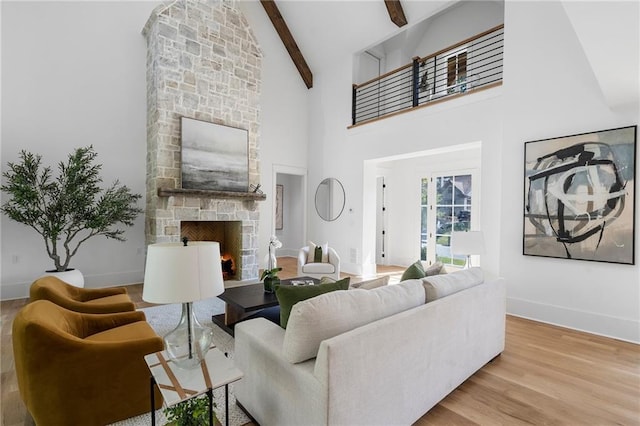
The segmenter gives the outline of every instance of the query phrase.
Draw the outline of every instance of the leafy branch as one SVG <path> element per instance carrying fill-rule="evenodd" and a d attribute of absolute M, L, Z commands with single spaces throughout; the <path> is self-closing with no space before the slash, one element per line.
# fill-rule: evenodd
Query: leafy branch
<path fill-rule="evenodd" d="M 41 156 L 22 150 L 19 163 L 8 162 L 8 169 L 2 176 L 7 180 L 0 189 L 10 195 L 8 200 L 0 208 L 9 218 L 32 228 L 44 239 L 47 254 L 54 262 L 56 271 L 63 271 L 67 269 L 71 259 L 77 252 L 80 246 L 90 238 L 100 235 L 120 241 L 125 241 L 124 232 L 118 225 L 132 226 L 137 215 L 143 211 L 135 205 L 142 195 L 132 193 L 128 187 L 116 181 L 108 188 L 104 190 L 99 187 L 102 182 L 100 175 L 102 166 L 94 163 L 97 155 L 92 146 L 78 148 L 69 155 L 66 163 L 62 162 L 58 163 L 58 176 L 53 179 L 51 167 L 41 167 Z"/>

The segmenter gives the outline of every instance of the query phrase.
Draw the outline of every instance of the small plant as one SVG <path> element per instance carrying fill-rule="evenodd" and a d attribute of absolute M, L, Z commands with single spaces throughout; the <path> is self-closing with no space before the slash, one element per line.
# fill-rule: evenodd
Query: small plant
<path fill-rule="evenodd" d="M 77 252 L 81 244 L 92 237 L 100 235 L 120 241 L 125 241 L 124 230 L 116 228 L 118 224 L 132 226 L 137 215 L 143 211 L 135 205 L 142 195 L 132 193 L 128 187 L 120 184 L 117 180 L 107 189 L 100 189 L 99 184 L 103 182 L 99 174 L 102 165 L 93 164 L 97 154 L 91 146 L 77 149 L 69 155 L 66 163 L 60 162 L 58 166 L 58 176 L 53 180 L 51 167 L 41 167 L 41 156 L 23 150 L 20 154 L 20 161 L 16 163 L 8 162 L 8 171 L 2 174 L 7 181 L 0 188 L 9 195 L 8 200 L 0 208 L 9 218 L 30 227 L 40 234 L 44 240 L 48 256 L 54 261 L 55 270 L 59 272 L 67 270 L 71 259 Z"/>
<path fill-rule="evenodd" d="M 275 268 L 269 269 L 265 269 L 262 274 L 260 279 L 263 280 L 266 278 L 274 279 L 272 278 L 278 278 L 277 273 L 283 269 L 281 267 L 277 267 Z"/>
<path fill-rule="evenodd" d="M 201 426 L 209 424 L 209 407 L 208 398 L 206 395 L 196 398 L 192 398 L 163 410 L 163 411 L 169 422 L 168 425 L 175 426 Z M 218 423 L 218 420 L 214 410 L 213 415 L 214 424 Z M 213 404 L 213 408 L 217 408 L 215 401 Z"/>

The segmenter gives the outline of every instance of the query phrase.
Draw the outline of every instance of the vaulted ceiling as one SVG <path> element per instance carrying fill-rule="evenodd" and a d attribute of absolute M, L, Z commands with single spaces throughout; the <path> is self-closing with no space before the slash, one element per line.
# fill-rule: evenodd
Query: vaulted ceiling
<path fill-rule="evenodd" d="M 411 31 L 414 25 L 444 10 L 458 2 L 457 0 L 403 0 L 388 7 L 386 0 L 275 0 L 278 9 L 311 73 L 338 57 L 363 51 L 379 44 L 406 30 Z M 561 2 L 602 91 L 605 100 L 612 109 L 637 101 L 640 88 L 638 79 L 640 43 L 638 24 L 638 1 L 596 2 L 577 2 L 565 0 Z M 399 28 L 391 19 L 399 19 L 400 6 L 408 24 Z M 305 79 L 308 88 L 310 79 Z M 593 22 L 597 16 L 597 24 Z"/>
<path fill-rule="evenodd" d="M 382 0 L 358 1 L 276 0 L 275 5 L 293 38 L 310 71 L 321 68 L 323 62 L 329 61 L 346 53 L 351 54 L 365 49 L 378 43 L 403 30 L 392 19 L 401 24 L 403 16 L 409 24 L 420 21 L 449 6 L 456 1 L 414 1 L 386 2 Z M 262 1 L 263 6 L 267 3 L 275 3 L 271 0 Z M 273 6 L 267 4 L 266 8 L 273 10 Z M 293 44 L 290 42 L 285 42 L 285 46 Z M 308 78 L 304 78 L 309 88 Z M 402 9 L 403 15 L 399 14 Z"/>

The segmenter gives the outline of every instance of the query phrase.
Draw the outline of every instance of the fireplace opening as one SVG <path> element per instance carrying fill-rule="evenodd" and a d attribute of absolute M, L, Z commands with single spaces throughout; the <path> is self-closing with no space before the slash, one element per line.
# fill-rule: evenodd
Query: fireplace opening
<path fill-rule="evenodd" d="M 223 277 L 225 280 L 234 278 L 236 273 L 235 263 L 233 257 L 229 254 L 226 253 L 221 256 L 221 265 Z"/>
<path fill-rule="evenodd" d="M 224 280 L 242 280 L 241 273 L 242 222 L 240 221 L 182 221 L 180 225 L 181 238 L 187 237 L 191 241 L 215 241 L 219 243 L 221 255 L 219 260 L 221 263 L 222 271 Z"/>

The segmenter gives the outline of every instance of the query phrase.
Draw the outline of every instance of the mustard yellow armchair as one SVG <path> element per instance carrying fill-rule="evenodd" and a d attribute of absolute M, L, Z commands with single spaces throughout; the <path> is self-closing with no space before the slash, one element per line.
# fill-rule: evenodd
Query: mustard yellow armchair
<path fill-rule="evenodd" d="M 27 305 L 18 312 L 13 323 L 13 347 L 16 372 L 20 394 L 28 410 L 38 426 L 55 426 L 66 425 L 101 426 L 150 411 L 150 373 L 143 357 L 148 354 L 163 350 L 163 341 L 146 322 L 144 313 L 138 311 L 110 314 L 84 314 L 70 311 L 42 299 Z M 163 402 L 159 391 L 155 389 L 156 410 Z"/>
<path fill-rule="evenodd" d="M 126 288 L 121 287 L 98 289 L 86 289 L 73 286 L 53 276 L 45 276 L 38 279 L 31 285 L 30 292 L 30 300 L 48 300 L 60 306 L 73 311 L 83 313 L 110 313 L 130 311 L 135 311 L 135 306 L 128 295 Z"/>

